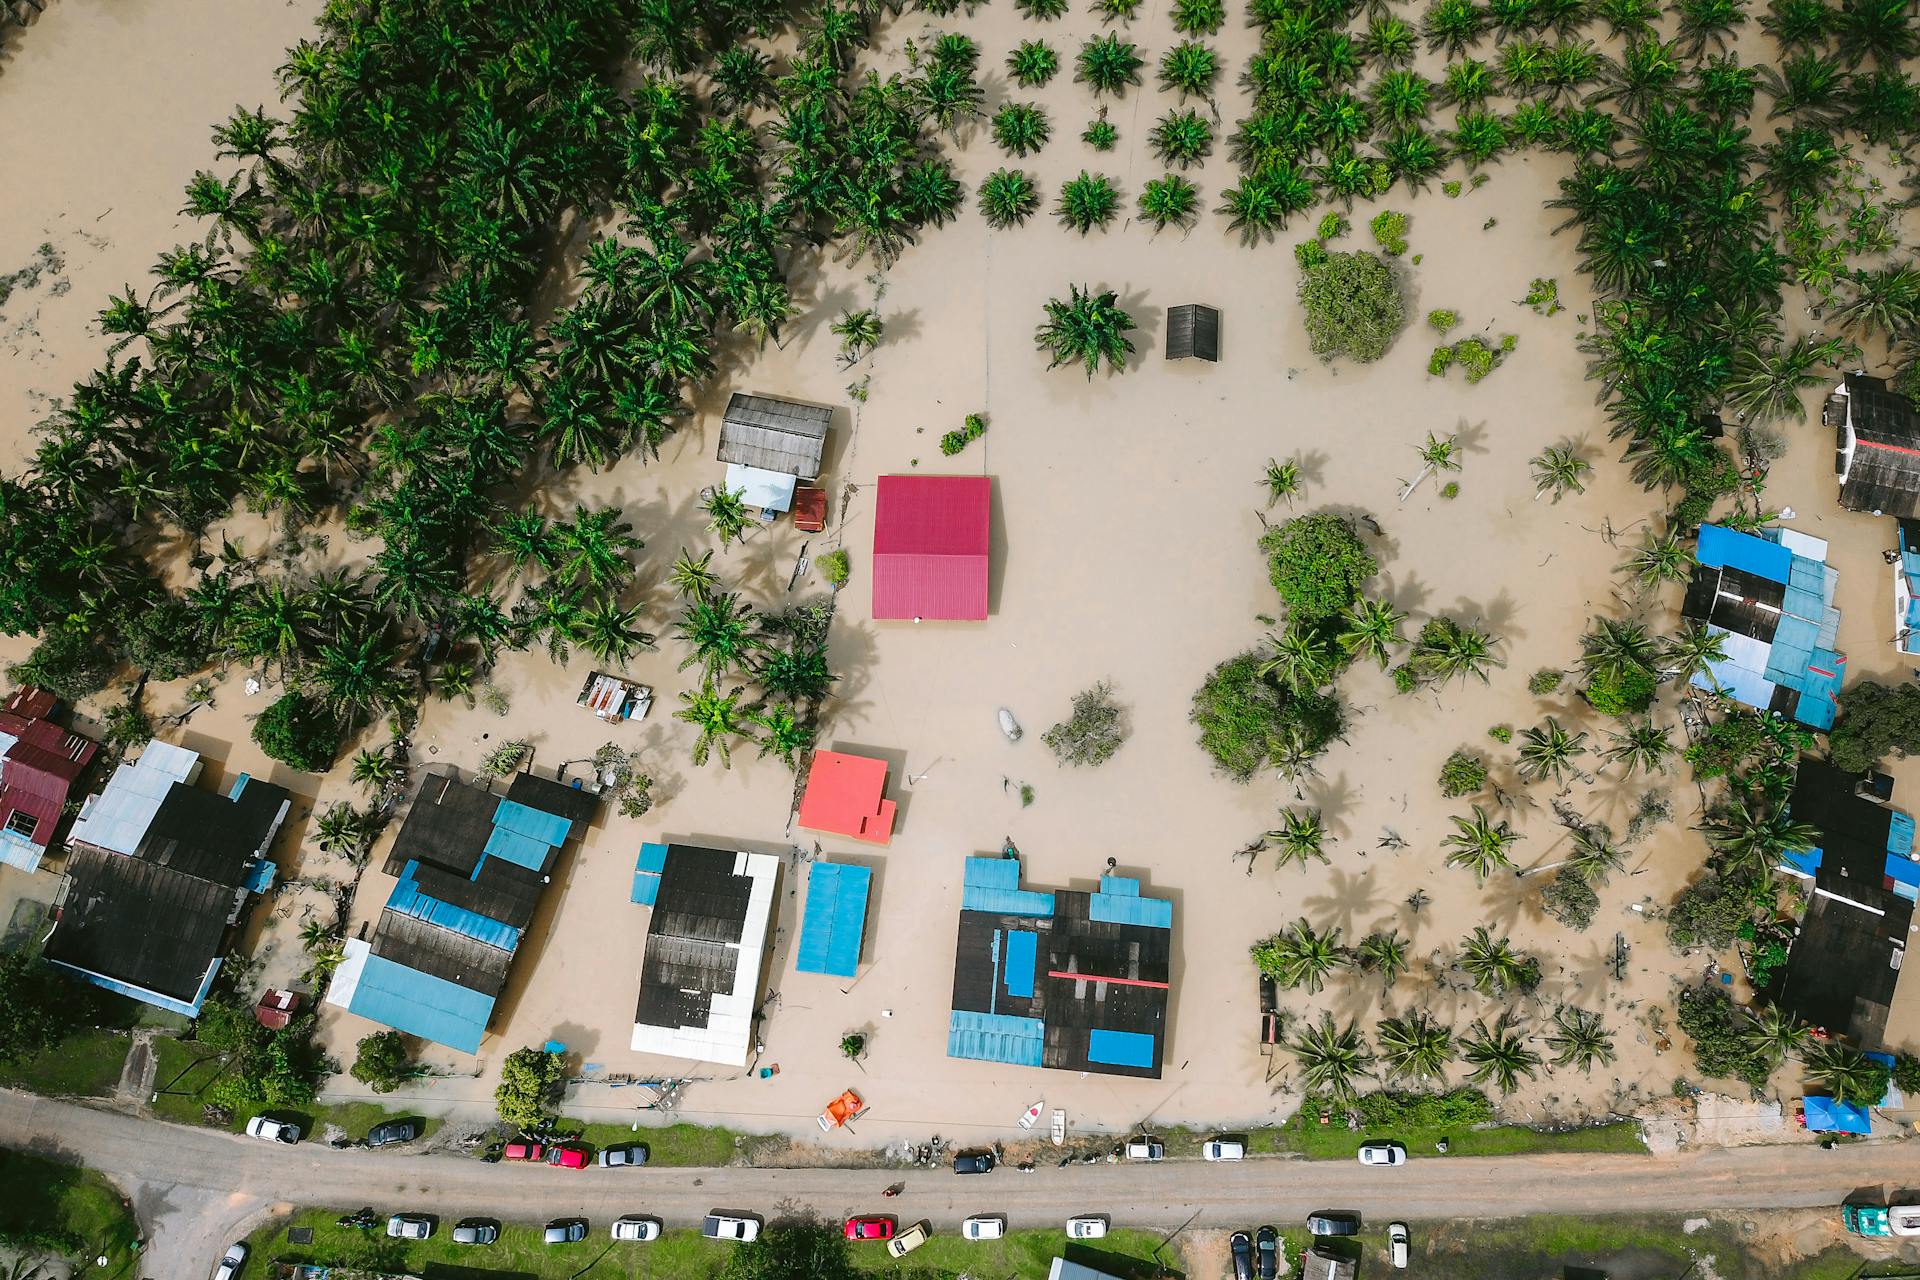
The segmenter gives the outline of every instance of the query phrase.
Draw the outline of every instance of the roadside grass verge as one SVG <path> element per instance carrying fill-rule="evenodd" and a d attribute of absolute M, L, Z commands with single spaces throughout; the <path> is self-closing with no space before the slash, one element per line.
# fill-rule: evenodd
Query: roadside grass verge
<path fill-rule="evenodd" d="M 205 1091 L 220 1078 L 225 1066 L 223 1059 L 195 1042 L 160 1036 L 152 1042 L 157 1062 L 154 1087 L 158 1096 L 151 1101 L 151 1109 L 158 1117 L 177 1123 L 204 1127 Z M 424 1124 L 420 1143 L 430 1139 L 444 1122 L 440 1117 L 418 1116 L 404 1110 L 390 1109 L 371 1102 L 357 1101 L 337 1104 L 313 1104 L 298 1108 L 247 1107 L 237 1110 L 226 1128 L 235 1132 L 243 1131 L 247 1122 L 260 1113 L 299 1124 L 305 1140 L 317 1137 L 328 1123 L 339 1127 L 353 1140 L 363 1139 L 371 1128 L 386 1121 L 411 1116 Z"/>
<path fill-rule="evenodd" d="M 79 1032 L 49 1050 L 0 1069 L 0 1085 L 23 1089 L 46 1096 L 101 1097 L 115 1092 L 132 1042 L 126 1032 L 103 1028 Z"/>
<path fill-rule="evenodd" d="M 93 1258 L 104 1255 L 109 1261 L 102 1275 L 127 1275 L 133 1273 L 138 1226 L 117 1189 L 102 1175 L 85 1169 L 64 1165 L 15 1151 L 0 1149 L 0 1241 L 36 1252 L 57 1253 L 90 1267 Z"/>
<path fill-rule="evenodd" d="M 559 1127 L 563 1130 L 577 1130 L 577 1138 L 597 1150 L 607 1147 L 640 1142 L 648 1147 L 650 1164 L 668 1167 L 717 1167 L 732 1164 L 751 1139 L 730 1129 L 689 1124 L 677 1124 L 661 1128 L 642 1126 L 636 1129 L 624 1124 L 590 1123 L 563 1117 Z"/>
<path fill-rule="evenodd" d="M 968 1242 L 951 1231 L 936 1234 L 923 1246 L 903 1259 L 893 1259 L 881 1245 L 857 1246 L 850 1253 L 858 1269 L 880 1275 L 918 1276 L 928 1274 L 944 1276 L 964 1274 L 1026 1280 L 1046 1280 L 1056 1255 L 1124 1280 L 1143 1280 L 1163 1274 L 1160 1259 L 1164 1259 L 1170 1275 L 1179 1276 L 1182 1259 L 1177 1247 L 1164 1244 L 1160 1234 L 1117 1228 L 1098 1241 L 1068 1243 L 1063 1231 L 1013 1231 L 999 1241 Z M 903 1231 L 913 1223 L 904 1217 L 899 1224 Z"/>

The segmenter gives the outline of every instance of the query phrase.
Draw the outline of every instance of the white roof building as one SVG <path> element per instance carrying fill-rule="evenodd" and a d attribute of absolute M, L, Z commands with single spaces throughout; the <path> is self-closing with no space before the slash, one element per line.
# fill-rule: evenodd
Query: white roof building
<path fill-rule="evenodd" d="M 197 752 L 155 739 L 147 744 L 136 761 L 119 765 L 101 792 L 87 798 L 70 832 L 69 841 L 128 856 L 132 856 L 174 782 L 196 782 L 202 763 Z"/>
<path fill-rule="evenodd" d="M 774 855 L 669 845 L 655 887 L 648 888 L 652 904 L 630 1048 L 638 1052 L 744 1066 L 750 1055 L 779 863 Z"/>

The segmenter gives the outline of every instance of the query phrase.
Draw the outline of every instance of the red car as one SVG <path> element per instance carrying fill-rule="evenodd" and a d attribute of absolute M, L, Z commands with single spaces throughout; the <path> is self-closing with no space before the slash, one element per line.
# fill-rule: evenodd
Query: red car
<path fill-rule="evenodd" d="M 556 1145 L 547 1149 L 546 1161 L 549 1165 L 572 1169 L 581 1169 L 587 1167 L 591 1160 L 586 1148 L 572 1145 Z"/>
<path fill-rule="evenodd" d="M 895 1223 L 890 1217 L 868 1215 L 848 1218 L 844 1224 L 845 1238 L 850 1241 L 866 1241 L 883 1242 L 892 1239 L 895 1234 Z"/>
<path fill-rule="evenodd" d="M 518 1140 L 505 1145 L 501 1157 L 503 1161 L 515 1161 L 538 1162 L 545 1158 L 545 1149 L 541 1143 L 525 1140 Z"/>

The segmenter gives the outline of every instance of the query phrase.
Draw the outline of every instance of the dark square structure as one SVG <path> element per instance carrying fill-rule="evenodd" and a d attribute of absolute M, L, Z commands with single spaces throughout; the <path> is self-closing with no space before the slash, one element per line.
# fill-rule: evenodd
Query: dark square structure
<path fill-rule="evenodd" d="M 1162 1071 L 1171 981 L 1172 903 L 1164 899 L 1142 897 L 1138 880 L 1116 875 L 1103 876 L 1096 892 L 1066 889 L 1045 892 L 1020 888 L 1017 858 L 969 857 L 966 866 L 958 930 L 948 1056 L 1022 1065 L 1158 1079 Z"/>
<path fill-rule="evenodd" d="M 1216 363 L 1220 357 L 1220 311 L 1210 306 L 1199 304 L 1184 304 L 1168 308 L 1165 356 L 1168 360 L 1194 358 Z"/>
<path fill-rule="evenodd" d="M 652 897 L 631 1046 L 636 1051 L 743 1065 L 748 1055 L 779 863 L 774 856 L 669 843 Z"/>

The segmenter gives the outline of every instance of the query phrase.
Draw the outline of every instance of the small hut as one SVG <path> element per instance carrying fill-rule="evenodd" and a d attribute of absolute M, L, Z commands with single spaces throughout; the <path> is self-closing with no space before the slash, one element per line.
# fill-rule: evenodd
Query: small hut
<path fill-rule="evenodd" d="M 1168 308 L 1165 356 L 1167 360 L 1197 358 L 1212 362 L 1219 361 L 1220 312 L 1215 308 L 1200 304 L 1186 304 Z"/>
<path fill-rule="evenodd" d="M 783 512 L 791 506 L 796 481 L 813 481 L 819 477 L 832 410 L 770 397 L 736 393 L 731 396 L 722 422 L 717 458 L 728 465 L 726 484 L 731 491 L 744 491 L 747 505 Z"/>

